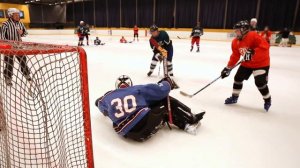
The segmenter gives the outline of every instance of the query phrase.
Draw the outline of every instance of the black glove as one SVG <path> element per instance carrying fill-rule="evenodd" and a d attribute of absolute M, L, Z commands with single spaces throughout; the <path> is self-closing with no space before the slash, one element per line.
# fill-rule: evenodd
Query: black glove
<path fill-rule="evenodd" d="M 171 88 L 171 90 L 172 90 L 177 87 L 176 83 L 169 77 L 166 77 L 164 78 L 157 83 L 160 83 L 164 81 L 168 82 L 170 84 Z"/>
<path fill-rule="evenodd" d="M 222 79 L 228 77 L 230 75 L 231 69 L 230 69 L 226 67 L 222 70 L 221 75 Z"/>
<path fill-rule="evenodd" d="M 252 60 L 252 57 L 254 54 L 255 53 L 253 49 L 247 49 L 244 55 L 244 61 L 247 61 L 245 62 L 250 61 Z"/>

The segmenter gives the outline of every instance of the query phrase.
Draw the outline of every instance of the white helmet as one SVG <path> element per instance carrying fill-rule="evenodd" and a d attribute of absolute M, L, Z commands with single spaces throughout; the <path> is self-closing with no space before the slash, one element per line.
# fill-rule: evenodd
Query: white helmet
<path fill-rule="evenodd" d="M 256 22 L 257 24 L 257 19 L 256 18 L 252 18 L 251 21 L 252 22 Z"/>
<path fill-rule="evenodd" d="M 9 8 L 7 11 L 8 17 L 13 17 L 11 16 L 15 13 L 20 13 L 20 11 L 18 9 L 14 8 Z"/>
<path fill-rule="evenodd" d="M 80 24 L 84 24 L 84 21 L 80 21 Z"/>

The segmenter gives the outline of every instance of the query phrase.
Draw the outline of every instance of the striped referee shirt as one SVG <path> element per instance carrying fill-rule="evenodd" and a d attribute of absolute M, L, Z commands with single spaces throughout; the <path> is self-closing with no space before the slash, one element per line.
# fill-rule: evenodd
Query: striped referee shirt
<path fill-rule="evenodd" d="M 28 34 L 25 27 L 23 23 L 19 21 L 17 22 L 13 21 L 11 18 L 6 21 L 2 23 L 1 32 L 1 39 L 4 40 L 22 41 L 21 37 L 23 37 Z M 17 30 L 23 30 L 23 34 L 20 35 Z"/>

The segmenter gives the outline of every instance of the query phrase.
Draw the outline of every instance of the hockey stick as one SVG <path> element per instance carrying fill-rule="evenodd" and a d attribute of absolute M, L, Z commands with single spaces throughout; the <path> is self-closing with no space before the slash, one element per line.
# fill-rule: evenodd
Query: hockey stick
<path fill-rule="evenodd" d="M 169 119 L 169 123 L 172 124 L 173 124 L 172 113 L 170 99 L 169 94 L 167 97 L 167 107 Z M 164 58 L 163 61 L 163 67 L 164 73 L 164 77 L 168 77 L 169 76 L 168 74 L 167 59 L 168 58 Z"/>
<path fill-rule="evenodd" d="M 189 94 L 183 91 L 180 91 L 180 94 L 187 97 L 191 98 L 196 95 L 200 92 L 202 91 L 215 82 L 223 76 L 220 76 L 218 77 L 208 84 L 193 94 Z M 231 68 L 229 72 L 242 63 L 244 60 L 239 61 L 233 68 Z"/>
<path fill-rule="evenodd" d="M 161 60 L 160 62 L 158 72 L 158 78 L 160 75 L 161 64 Z"/>
<path fill-rule="evenodd" d="M 179 36 L 176 37 L 179 39 L 189 39 L 187 38 L 183 38 Z"/>

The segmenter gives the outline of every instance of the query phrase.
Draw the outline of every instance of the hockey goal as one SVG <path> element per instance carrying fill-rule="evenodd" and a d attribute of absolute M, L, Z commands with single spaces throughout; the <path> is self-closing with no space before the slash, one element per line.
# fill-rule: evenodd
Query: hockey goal
<path fill-rule="evenodd" d="M 6 41 L 0 40 L 0 168 L 7 168 L 17 167 L 24 168 L 69 168 L 73 167 L 82 168 L 90 168 L 94 167 L 92 146 L 91 127 L 89 109 L 88 84 L 86 52 L 81 48 L 77 47 L 31 43 Z"/>

